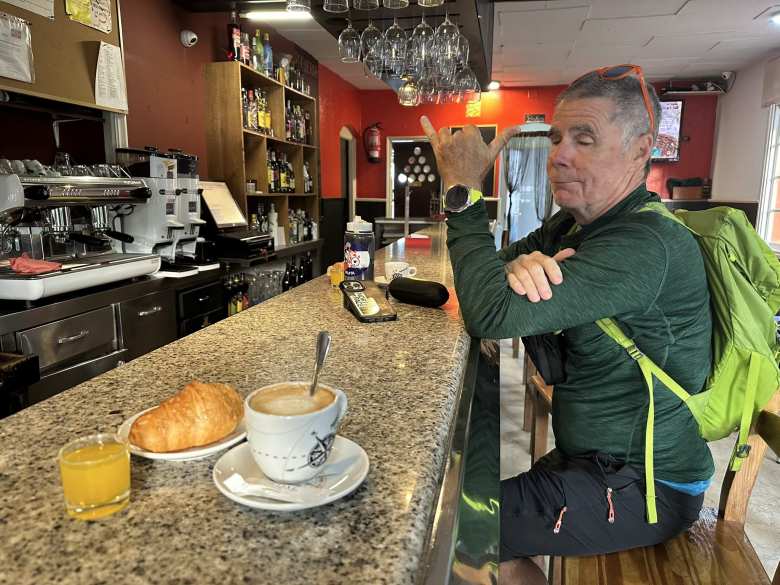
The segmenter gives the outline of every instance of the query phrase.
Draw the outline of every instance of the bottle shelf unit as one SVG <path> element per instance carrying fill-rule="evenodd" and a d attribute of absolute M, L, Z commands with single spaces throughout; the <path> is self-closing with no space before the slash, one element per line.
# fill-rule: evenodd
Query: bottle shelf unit
<path fill-rule="evenodd" d="M 267 213 L 269 203 L 273 202 L 278 213 L 279 225 L 288 226 L 288 209 L 304 209 L 315 221 L 319 221 L 319 149 L 317 145 L 319 135 L 317 100 L 239 62 L 218 62 L 206 65 L 208 175 L 211 180 L 224 180 L 248 220 L 253 213 L 257 213 L 258 205 L 264 205 Z M 270 110 L 273 136 L 243 126 L 241 88 L 260 89 L 266 91 Z M 267 165 L 270 150 L 285 154 L 295 173 L 296 193 L 269 192 Z M 285 114 L 287 101 L 309 113 L 312 126 L 311 135 L 315 144 L 303 144 L 285 139 Z M 313 185 L 313 193 L 304 193 L 304 163 L 308 163 Z M 256 191 L 247 192 L 247 181 L 256 180 Z"/>

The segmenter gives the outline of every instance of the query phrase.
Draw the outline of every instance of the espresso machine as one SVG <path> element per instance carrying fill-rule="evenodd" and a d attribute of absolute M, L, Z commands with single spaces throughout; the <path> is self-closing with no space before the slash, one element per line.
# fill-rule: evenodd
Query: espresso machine
<path fill-rule="evenodd" d="M 160 257 L 147 253 L 128 253 L 123 247 L 132 245 L 133 237 L 114 228 L 115 210 L 130 204 L 137 209 L 145 207 L 151 193 L 143 181 L 127 178 L 83 176 L 36 176 L 20 174 L 0 174 L 0 299 L 31 301 L 54 295 L 153 273 L 159 269 Z M 60 269 L 53 268 L 33 274 L 16 272 L 11 265 L 11 260 L 23 256 L 36 260 L 46 260 L 61 264 Z"/>
<path fill-rule="evenodd" d="M 134 237 L 134 243 L 126 245 L 126 250 L 139 253 L 153 253 L 161 256 L 162 264 L 157 276 L 182 277 L 197 274 L 200 268 L 193 262 L 199 237 L 199 227 L 206 222 L 200 219 L 200 195 L 197 171 L 197 157 L 177 151 L 163 153 L 152 146 L 143 149 L 121 148 L 116 149 L 118 163 L 132 176 L 142 181 L 151 190 L 151 196 L 147 205 L 134 208 L 122 215 L 124 230 Z"/>

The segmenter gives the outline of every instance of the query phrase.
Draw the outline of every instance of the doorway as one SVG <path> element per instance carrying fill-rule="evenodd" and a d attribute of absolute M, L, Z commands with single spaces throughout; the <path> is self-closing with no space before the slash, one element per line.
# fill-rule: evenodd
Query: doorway
<path fill-rule="evenodd" d="M 321 197 L 320 236 L 323 240 L 322 257 L 322 270 L 325 271 L 329 265 L 343 259 L 343 238 L 347 222 L 353 220 L 355 213 L 356 173 L 356 133 L 346 126 L 339 131 L 339 157 L 340 191 L 339 195 L 335 197 Z"/>

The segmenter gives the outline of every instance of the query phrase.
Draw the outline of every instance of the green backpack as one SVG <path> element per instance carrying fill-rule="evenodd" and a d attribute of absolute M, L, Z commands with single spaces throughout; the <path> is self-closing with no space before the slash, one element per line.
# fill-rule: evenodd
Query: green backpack
<path fill-rule="evenodd" d="M 624 348 L 639 365 L 649 392 L 649 409 L 645 432 L 645 473 L 648 523 L 657 523 L 653 461 L 653 435 L 654 413 L 653 378 L 657 379 L 685 403 L 698 423 L 701 436 L 708 441 L 722 439 L 738 429 L 739 433 L 730 464 L 732 470 L 737 471 L 749 452 L 748 435 L 753 419 L 768 402 L 780 385 L 780 370 L 777 363 L 780 354 L 774 317 L 780 307 L 780 261 L 753 228 L 742 211 L 727 207 L 718 207 L 703 211 L 678 210 L 673 214 L 661 202 L 648 204 L 640 210 L 659 213 L 685 226 L 695 236 L 702 253 L 709 286 L 713 326 L 712 348 L 713 356 L 712 368 L 702 391 L 692 396 L 642 352 L 611 317 L 595 322 L 608 335 Z"/>

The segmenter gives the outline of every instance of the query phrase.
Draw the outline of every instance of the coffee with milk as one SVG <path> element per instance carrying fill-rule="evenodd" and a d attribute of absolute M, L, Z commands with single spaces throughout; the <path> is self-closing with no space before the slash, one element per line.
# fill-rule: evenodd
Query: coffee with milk
<path fill-rule="evenodd" d="M 302 384 L 283 384 L 273 386 L 255 393 L 251 398 L 249 402 L 250 407 L 257 412 L 280 416 L 290 416 L 307 414 L 319 411 L 333 403 L 336 398 L 333 392 L 319 385 L 312 397 L 309 392 L 309 386 Z"/>

